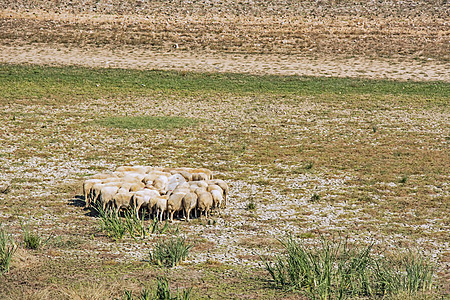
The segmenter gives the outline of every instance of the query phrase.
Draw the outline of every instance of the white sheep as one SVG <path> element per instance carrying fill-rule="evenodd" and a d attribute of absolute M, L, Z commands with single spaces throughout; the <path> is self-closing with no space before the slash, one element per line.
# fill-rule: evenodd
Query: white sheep
<path fill-rule="evenodd" d="M 116 213 L 116 216 L 118 216 L 119 210 L 122 208 L 129 208 L 131 204 L 132 198 L 134 194 L 134 192 L 124 191 L 120 191 L 120 188 L 116 195 L 115 194 L 112 200 L 112 203 Z"/>
<path fill-rule="evenodd" d="M 186 193 L 174 193 L 170 195 L 168 200 L 167 201 L 167 210 L 168 218 L 170 222 L 173 222 L 173 216 L 175 212 L 178 212 L 182 210 L 182 200 Z"/>
<path fill-rule="evenodd" d="M 167 194 L 169 194 L 170 195 L 180 183 L 182 183 L 186 182 L 185 178 L 181 175 L 179 174 L 175 174 L 168 177 Z"/>
<path fill-rule="evenodd" d="M 153 182 L 152 184 L 155 189 L 158 190 L 161 195 L 164 194 L 168 193 L 167 192 L 169 181 L 168 177 L 164 175 L 159 175 L 161 176 L 156 177 Z"/>
<path fill-rule="evenodd" d="M 217 208 L 220 216 L 220 212 L 221 204 L 223 201 L 223 194 L 221 191 L 214 189 L 215 190 L 211 190 L 210 192 L 212 196 L 213 202 L 212 208 Z"/>
<path fill-rule="evenodd" d="M 83 193 L 85 201 L 85 207 L 89 207 L 90 205 L 90 199 L 89 195 L 92 187 L 97 183 L 101 183 L 102 182 L 101 179 L 88 179 L 83 182 Z"/>
<path fill-rule="evenodd" d="M 139 214 L 138 214 L 141 207 L 143 207 L 147 208 L 151 211 L 152 207 L 147 206 L 151 201 L 151 199 L 155 198 L 159 196 L 160 196 L 158 191 L 149 189 L 142 189 L 144 190 L 137 191 L 133 196 L 132 200 L 132 204 L 135 210 L 135 214 L 137 218 L 139 218 Z"/>
<path fill-rule="evenodd" d="M 155 198 L 156 200 L 155 208 L 156 210 L 156 216 L 157 220 L 159 215 L 159 221 L 162 222 L 164 212 L 167 210 L 167 203 L 169 196 L 167 195 L 162 195 L 164 196 L 159 196 Z"/>
<path fill-rule="evenodd" d="M 220 187 L 223 191 L 223 199 L 224 199 L 222 208 L 226 207 L 227 197 L 229 193 L 229 187 L 227 183 L 224 180 L 220 179 L 215 179 L 213 180 L 206 181 L 209 185 L 214 184 Z"/>
<path fill-rule="evenodd" d="M 211 193 L 207 192 L 208 191 L 203 191 L 198 194 L 197 205 L 197 207 L 200 212 L 200 217 L 201 215 L 201 214 L 203 211 L 206 219 L 208 218 L 208 213 L 210 210 L 213 204 L 213 199 Z"/>
<path fill-rule="evenodd" d="M 117 193 L 117 192 L 119 189 L 119 187 L 115 186 L 105 186 L 101 188 L 100 193 L 98 197 L 100 203 L 101 203 L 103 210 L 106 210 L 107 205 L 110 204 L 113 198 Z"/>
<path fill-rule="evenodd" d="M 192 173 L 192 181 L 199 181 L 208 180 L 209 178 L 207 174 L 202 172 L 198 172 L 200 173 Z"/>
<path fill-rule="evenodd" d="M 121 166 L 115 169 L 116 172 L 131 172 L 145 174 L 147 169 L 143 166 Z"/>
<path fill-rule="evenodd" d="M 186 221 L 189 222 L 190 220 L 190 214 L 193 209 L 196 213 L 195 207 L 196 209 L 197 203 L 197 198 L 198 198 L 197 194 L 190 192 L 189 191 L 182 199 L 182 207 Z"/>

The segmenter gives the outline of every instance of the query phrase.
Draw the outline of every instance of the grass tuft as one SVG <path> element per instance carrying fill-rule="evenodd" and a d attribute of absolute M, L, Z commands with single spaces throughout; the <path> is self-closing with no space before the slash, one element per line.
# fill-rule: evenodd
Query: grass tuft
<path fill-rule="evenodd" d="M 10 235 L 7 234 L 3 228 L 0 228 L 0 274 L 8 272 L 10 268 L 10 264 L 12 257 L 17 249 L 17 247 Z"/>
<path fill-rule="evenodd" d="M 188 244 L 185 237 L 179 236 L 157 242 L 154 248 L 150 253 L 150 260 L 159 266 L 172 267 L 176 266 L 187 258 L 189 251 L 193 246 L 192 244 Z"/>
<path fill-rule="evenodd" d="M 24 245 L 26 249 L 28 249 L 37 250 L 46 245 L 51 238 L 51 237 L 44 241 L 40 235 L 38 233 L 32 232 L 29 230 L 28 226 L 22 224 L 23 235 Z"/>
<path fill-rule="evenodd" d="M 251 198 L 247 204 L 246 206 L 246 210 L 255 210 L 257 206 L 253 198 Z"/>
<path fill-rule="evenodd" d="M 311 196 L 310 201 L 312 202 L 316 202 L 320 200 L 320 195 L 316 193 L 315 193 Z"/>

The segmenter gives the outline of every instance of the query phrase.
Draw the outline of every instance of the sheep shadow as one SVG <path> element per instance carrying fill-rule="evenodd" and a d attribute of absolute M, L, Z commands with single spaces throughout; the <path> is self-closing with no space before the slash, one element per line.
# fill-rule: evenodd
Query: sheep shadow
<path fill-rule="evenodd" d="M 87 208 L 84 206 L 86 206 L 86 202 L 84 196 L 82 195 L 77 195 L 70 199 L 68 201 L 68 205 L 76 207 L 82 207 L 85 212 L 86 210 L 85 216 L 92 217 L 98 217 L 99 215 L 98 211 L 91 207 Z"/>

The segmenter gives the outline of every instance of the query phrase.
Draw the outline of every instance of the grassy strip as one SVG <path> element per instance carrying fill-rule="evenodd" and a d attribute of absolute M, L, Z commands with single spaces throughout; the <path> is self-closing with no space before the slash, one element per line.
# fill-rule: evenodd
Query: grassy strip
<path fill-rule="evenodd" d="M 145 95 L 155 91 L 202 92 L 223 92 L 243 94 L 250 93 L 263 93 L 309 95 L 332 94 L 344 95 L 349 94 L 394 95 L 413 95 L 431 98 L 441 98 L 448 99 L 450 95 L 450 84 L 442 82 L 402 82 L 396 81 L 340 78 L 287 76 L 210 73 L 204 73 L 146 70 L 98 69 L 75 67 L 53 67 L 10 65 L 0 65 L 0 98 L 9 100 L 20 99 L 40 98 L 60 100 L 68 98 L 73 99 L 108 97 L 123 97 L 133 95 Z"/>
<path fill-rule="evenodd" d="M 310 249 L 289 235 L 280 241 L 287 252 L 286 256 L 278 256 L 274 264 L 265 261 L 265 267 L 277 285 L 304 292 L 314 299 L 344 299 L 350 297 L 369 297 L 400 294 L 405 292 L 412 295 L 422 292 L 429 292 L 433 286 L 432 280 L 434 272 L 434 267 L 422 257 L 410 252 L 397 258 L 391 259 L 387 257 L 376 258 L 372 254 L 372 245 L 365 247 L 350 247 L 346 240 L 342 239 L 338 241 L 322 239 L 322 247 Z"/>
<path fill-rule="evenodd" d="M 125 116 L 123 117 L 111 117 L 103 119 L 98 120 L 97 123 L 103 126 L 110 127 L 120 128 L 125 129 L 164 129 L 183 128 L 192 126 L 198 123 L 198 120 L 189 118 L 178 117 L 160 116 Z"/>

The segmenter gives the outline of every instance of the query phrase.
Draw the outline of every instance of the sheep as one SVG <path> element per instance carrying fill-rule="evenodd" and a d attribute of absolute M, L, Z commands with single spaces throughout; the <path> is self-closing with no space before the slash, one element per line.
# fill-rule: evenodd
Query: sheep
<path fill-rule="evenodd" d="M 154 171 L 147 173 L 143 179 L 142 180 L 143 183 L 147 184 L 148 182 L 152 182 L 157 178 L 160 176 L 164 176 L 167 177 L 171 176 L 171 174 L 166 172 L 158 171 Z"/>
<path fill-rule="evenodd" d="M 184 182 L 182 183 L 181 183 L 174 189 L 172 193 L 188 193 L 192 190 L 190 190 L 190 186 L 188 182 Z"/>
<path fill-rule="evenodd" d="M 196 193 L 198 197 L 201 193 L 206 192 L 207 192 L 206 188 L 204 187 L 198 187 L 200 188 L 196 188 L 194 191 L 195 195 Z"/>
<path fill-rule="evenodd" d="M 155 198 L 156 202 L 155 206 L 156 210 L 156 217 L 158 220 L 158 214 L 159 216 L 159 221 L 162 222 L 163 215 L 164 213 L 167 209 L 167 203 L 169 196 L 167 195 L 163 195 L 165 196 L 159 196 Z"/>
<path fill-rule="evenodd" d="M 143 174 L 134 172 L 127 172 L 121 179 L 122 181 L 131 182 L 138 182 L 142 181 L 145 177 L 147 175 Z"/>
<path fill-rule="evenodd" d="M 113 178 L 117 179 L 119 177 L 115 174 L 105 173 L 99 173 L 97 174 L 96 174 L 92 176 L 91 175 L 91 179 L 104 179 Z"/>
<path fill-rule="evenodd" d="M 188 223 L 190 220 L 190 213 L 193 208 L 195 212 L 195 209 L 197 205 L 197 198 L 198 198 L 197 194 L 190 192 L 189 191 L 182 199 L 182 206 L 185 218 L 185 219 Z"/>
<path fill-rule="evenodd" d="M 160 192 L 160 194 L 166 194 L 169 182 L 168 177 L 164 175 L 161 175 L 154 179 L 153 184 L 152 184 L 154 188 Z"/>
<path fill-rule="evenodd" d="M 182 183 L 186 182 L 185 178 L 181 175 L 179 174 L 175 174 L 168 177 L 167 195 L 168 194 L 170 195 L 180 183 Z"/>
<path fill-rule="evenodd" d="M 133 192 L 125 191 L 120 191 L 120 188 L 118 192 L 114 197 L 113 196 L 112 203 L 116 213 L 116 216 L 118 216 L 119 210 L 122 208 L 129 208 L 131 203 L 131 200 L 134 194 Z"/>
<path fill-rule="evenodd" d="M 154 190 L 148 189 L 142 189 L 144 190 L 137 191 L 133 196 L 132 200 L 132 204 L 135 210 L 135 214 L 137 218 L 139 218 L 139 214 L 138 213 L 141 207 L 147 207 L 150 211 L 153 207 L 148 207 L 148 205 L 151 201 L 151 199 L 160 196 L 158 192 Z"/>
<path fill-rule="evenodd" d="M 227 197 L 227 196 L 229 193 L 229 187 L 227 183 L 224 180 L 220 179 L 217 179 L 213 180 L 206 181 L 209 185 L 214 184 L 220 187 L 223 191 L 223 199 L 224 199 L 223 203 L 223 207 L 226 207 Z"/>
<path fill-rule="evenodd" d="M 93 202 L 94 204 L 96 203 L 99 196 L 102 188 L 106 186 L 106 184 L 102 183 L 95 183 L 91 188 L 89 192 L 88 201 L 90 206 L 91 206 Z"/>
<path fill-rule="evenodd" d="M 190 173 L 194 174 L 197 173 L 202 173 L 206 174 L 208 180 L 209 180 L 213 179 L 213 175 L 211 171 L 209 169 L 203 168 L 197 168 L 199 169 L 194 169 L 190 170 Z"/>
<path fill-rule="evenodd" d="M 102 205 L 103 210 L 106 210 L 107 205 L 111 202 L 113 198 L 116 194 L 119 189 L 119 187 L 115 186 L 105 186 L 101 188 L 99 196 L 99 201 Z"/>
<path fill-rule="evenodd" d="M 193 173 L 192 175 L 192 179 L 193 181 L 197 181 L 208 180 L 209 178 L 207 174 L 202 172 L 198 172 L 200 173 Z"/>
<path fill-rule="evenodd" d="M 136 192 L 141 190 L 144 189 L 145 185 L 144 183 L 140 182 L 134 182 L 136 183 L 132 183 L 129 189 L 132 192 Z"/>
<path fill-rule="evenodd" d="M 186 181 L 190 181 L 194 180 L 192 178 L 192 174 L 190 172 L 186 171 L 181 171 L 178 173 L 184 177 Z"/>
<path fill-rule="evenodd" d="M 86 208 L 90 206 L 90 199 L 89 194 L 91 190 L 91 189 L 96 183 L 100 183 L 103 182 L 99 179 L 88 179 L 84 181 L 83 186 L 83 193 L 85 201 L 85 206 Z"/>
<path fill-rule="evenodd" d="M 220 210 L 221 204 L 223 201 L 223 193 L 220 191 L 216 189 L 212 190 L 210 192 L 212 196 L 213 202 L 212 208 L 217 208 L 220 216 Z"/>
<path fill-rule="evenodd" d="M 198 194 L 197 204 L 197 208 L 198 208 L 200 212 L 200 218 L 203 211 L 205 216 L 206 220 L 208 217 L 208 213 L 210 210 L 213 204 L 213 199 L 211 193 L 205 191 Z"/>
<path fill-rule="evenodd" d="M 186 193 L 174 193 L 170 195 L 167 201 L 167 210 L 168 218 L 170 222 L 173 222 L 173 217 L 174 213 L 180 211 L 182 208 L 182 200 Z M 169 216 L 170 213 L 170 218 Z"/>
<path fill-rule="evenodd" d="M 114 181 L 116 182 L 98 183 L 94 184 L 91 189 L 89 193 L 89 202 L 92 203 L 96 203 L 97 199 L 98 199 L 100 194 L 101 194 L 101 190 L 103 187 L 110 186 L 114 186 L 120 189 L 123 184 L 124 183 L 120 182 Z"/>
<path fill-rule="evenodd" d="M 142 166 L 121 166 L 115 169 L 116 172 L 132 172 L 144 174 L 146 173 L 146 167 Z"/>

